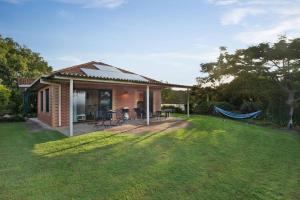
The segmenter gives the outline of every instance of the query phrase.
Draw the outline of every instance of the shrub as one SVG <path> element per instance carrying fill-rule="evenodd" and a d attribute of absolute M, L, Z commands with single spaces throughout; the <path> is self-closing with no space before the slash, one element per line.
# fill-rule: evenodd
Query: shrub
<path fill-rule="evenodd" d="M 173 111 L 171 112 L 178 113 L 183 113 L 183 110 L 181 108 L 173 106 L 162 106 L 161 110 L 170 109 Z"/>
<path fill-rule="evenodd" d="M 6 115 L 8 114 L 5 115 L 0 117 L 0 122 L 21 122 L 25 121 L 25 119 L 22 115 L 18 114 L 20 115 Z"/>
<path fill-rule="evenodd" d="M 254 102 L 244 101 L 240 108 L 240 111 L 243 113 L 248 113 L 257 111 L 262 109 L 262 104 L 258 102 Z"/>
<path fill-rule="evenodd" d="M 23 97 L 21 92 L 19 91 L 21 90 L 12 90 L 10 98 L 10 101 L 8 107 L 10 111 L 11 109 L 11 113 L 15 114 L 20 113 L 24 112 L 23 111 Z"/>
<path fill-rule="evenodd" d="M 216 106 L 221 108 L 225 110 L 231 111 L 235 109 L 235 107 L 231 104 L 227 102 L 201 102 L 195 106 L 194 111 L 197 114 L 213 114 L 214 112 L 214 107 Z"/>
<path fill-rule="evenodd" d="M 194 113 L 199 114 L 209 114 L 213 113 L 214 104 L 211 102 L 202 102 L 198 104 L 197 104 L 194 109 Z"/>
<path fill-rule="evenodd" d="M 11 92 L 10 90 L 3 85 L 0 85 L 0 113 L 2 113 L 6 111 L 9 103 Z"/>
<path fill-rule="evenodd" d="M 235 110 L 235 106 L 227 102 L 216 102 L 215 101 L 214 106 L 216 106 L 222 109 L 229 111 L 234 111 Z"/>

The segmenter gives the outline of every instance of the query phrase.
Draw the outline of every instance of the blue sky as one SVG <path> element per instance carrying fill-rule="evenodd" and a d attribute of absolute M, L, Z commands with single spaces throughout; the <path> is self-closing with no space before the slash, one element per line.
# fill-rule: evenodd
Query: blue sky
<path fill-rule="evenodd" d="M 24 45 L 39 53 L 56 69 L 86 62 L 93 60 L 97 60 L 157 79 L 179 84 L 196 84 L 195 78 L 200 75 L 199 68 L 200 63 L 211 61 L 217 58 L 219 46 L 225 46 L 232 51 L 237 48 L 242 48 L 264 41 L 275 41 L 278 35 L 284 34 L 290 37 L 299 37 L 300 31 L 300 0 L 202 0 L 82 0 L 0 0 L 0 34 L 6 37 L 12 37 L 19 43 Z"/>

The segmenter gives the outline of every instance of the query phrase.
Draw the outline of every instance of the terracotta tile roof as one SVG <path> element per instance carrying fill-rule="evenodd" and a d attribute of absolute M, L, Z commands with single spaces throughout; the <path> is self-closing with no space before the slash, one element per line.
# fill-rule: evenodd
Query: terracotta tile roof
<path fill-rule="evenodd" d="M 94 69 L 98 69 L 93 65 L 98 63 L 93 61 L 91 62 L 86 63 L 73 66 L 61 69 L 61 70 L 54 71 L 53 74 L 60 73 L 67 73 L 72 74 L 85 75 L 83 71 L 82 72 L 81 68 Z"/>
<path fill-rule="evenodd" d="M 18 78 L 17 81 L 19 86 L 22 85 L 29 85 L 34 82 L 35 79 L 29 78 Z"/>

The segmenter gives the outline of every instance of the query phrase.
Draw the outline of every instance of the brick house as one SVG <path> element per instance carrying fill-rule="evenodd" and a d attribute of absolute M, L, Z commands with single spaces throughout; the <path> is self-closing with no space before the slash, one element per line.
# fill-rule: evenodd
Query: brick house
<path fill-rule="evenodd" d="M 122 109 L 127 109 L 129 118 L 137 118 L 136 109 L 144 110 L 145 118 L 149 125 L 151 115 L 161 109 L 161 89 L 165 87 L 191 88 L 187 86 L 163 83 L 141 75 L 100 62 L 93 61 L 86 63 L 62 69 L 40 77 L 33 82 L 28 89 L 37 92 L 37 118 L 41 121 L 53 127 L 69 126 L 70 134 L 68 135 L 73 136 L 73 123 L 88 120 L 95 120 L 101 118 L 108 111 Z"/>

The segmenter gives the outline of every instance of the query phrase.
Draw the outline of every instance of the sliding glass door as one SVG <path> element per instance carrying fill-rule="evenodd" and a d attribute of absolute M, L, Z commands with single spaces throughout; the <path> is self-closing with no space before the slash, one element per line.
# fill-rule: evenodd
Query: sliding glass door
<path fill-rule="evenodd" d="M 73 122 L 76 122 L 85 120 L 86 116 L 85 110 L 86 104 L 86 91 L 80 90 L 74 90 L 73 95 Z"/>
<path fill-rule="evenodd" d="M 107 112 L 110 110 L 112 110 L 112 90 L 99 90 L 99 102 L 98 109 L 99 117 L 103 119 L 104 118 L 108 118 Z"/>
<path fill-rule="evenodd" d="M 77 122 L 86 120 L 88 118 L 94 119 L 98 118 L 103 119 L 108 117 L 107 112 L 112 109 L 112 90 L 87 90 L 89 91 L 81 90 L 74 90 L 73 95 L 73 122 Z"/>

